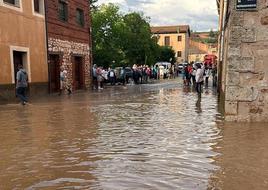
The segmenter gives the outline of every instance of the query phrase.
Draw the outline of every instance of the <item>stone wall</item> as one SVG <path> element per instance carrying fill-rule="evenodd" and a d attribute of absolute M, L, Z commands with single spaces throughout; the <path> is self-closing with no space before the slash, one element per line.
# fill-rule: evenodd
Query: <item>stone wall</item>
<path fill-rule="evenodd" d="M 53 38 L 49 38 L 48 41 L 48 48 L 49 54 L 51 53 L 55 53 L 60 54 L 62 58 L 61 62 L 61 66 L 64 66 L 68 73 L 67 79 L 68 78 L 69 83 L 73 84 L 73 76 L 72 65 L 73 67 L 72 60 L 72 55 L 79 56 L 83 57 L 84 61 L 84 77 L 85 81 L 84 82 L 87 89 L 90 87 L 91 79 L 91 75 L 90 71 L 91 65 L 91 56 L 90 54 L 91 50 L 89 46 L 89 44 L 73 42 Z"/>
<path fill-rule="evenodd" d="M 230 15 L 225 32 L 225 48 L 223 76 L 225 96 L 225 115 L 227 121 L 268 121 L 268 25 L 268 8 L 265 0 L 259 0 L 257 10 L 251 11 L 239 11 L 235 10 L 236 0 L 231 0 L 229 4 L 229 11 Z"/>

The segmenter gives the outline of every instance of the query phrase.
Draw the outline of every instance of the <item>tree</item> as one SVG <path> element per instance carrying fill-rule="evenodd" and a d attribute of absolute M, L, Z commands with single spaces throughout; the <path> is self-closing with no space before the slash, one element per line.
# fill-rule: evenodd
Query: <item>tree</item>
<path fill-rule="evenodd" d="M 212 28 L 209 33 L 209 38 L 215 38 L 215 34 Z"/>
<path fill-rule="evenodd" d="M 125 34 L 125 38 L 123 46 L 127 56 L 129 64 L 144 64 L 151 65 L 154 61 L 156 56 L 158 45 L 157 47 L 157 42 L 153 39 L 152 38 L 149 21 L 148 22 L 148 18 L 146 18 L 140 13 L 134 12 L 132 13 L 126 14 L 123 19 L 124 20 L 125 28 L 124 30 Z"/>
<path fill-rule="evenodd" d="M 160 53 L 158 59 L 158 61 L 164 62 L 168 62 L 175 63 L 176 61 L 175 55 L 175 51 L 170 47 L 166 46 L 162 46 L 161 48 L 160 46 Z"/>
<path fill-rule="evenodd" d="M 93 44 L 93 59 L 95 64 L 101 65 L 105 67 L 109 67 L 113 62 L 118 63 L 124 59 L 124 54 L 120 46 L 121 37 L 120 34 L 121 34 L 122 16 L 119 12 L 119 8 L 111 3 L 107 5 L 103 5 L 97 9 L 92 12 L 92 24 L 93 32 L 92 30 Z"/>
<path fill-rule="evenodd" d="M 114 66 L 131 66 L 134 64 L 142 64 L 151 65 L 156 63 L 160 50 L 156 39 L 152 37 L 149 23 L 149 19 L 144 17 L 141 13 L 137 13 L 135 12 L 123 15 L 119 11 L 119 7 L 113 4 L 109 4 L 107 5 L 103 5 L 92 11 L 92 26 L 93 30 L 92 34 L 93 42 L 93 60 L 94 64 L 101 65 L 105 67 Z"/>

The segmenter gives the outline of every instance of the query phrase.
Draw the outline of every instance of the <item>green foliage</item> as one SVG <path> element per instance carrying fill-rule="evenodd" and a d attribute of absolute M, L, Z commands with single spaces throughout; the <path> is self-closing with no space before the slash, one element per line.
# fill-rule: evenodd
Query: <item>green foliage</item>
<path fill-rule="evenodd" d="M 206 44 L 214 44 L 218 43 L 218 32 L 216 31 L 214 32 L 212 28 L 211 31 L 210 30 L 208 38 L 194 38 L 194 41 L 199 42 Z"/>
<path fill-rule="evenodd" d="M 109 4 L 107 5 L 103 5 L 92 11 L 92 24 L 93 32 L 92 30 L 93 44 L 93 60 L 95 64 L 105 66 L 103 67 L 108 67 L 112 65 L 117 66 L 126 66 L 136 64 L 144 64 L 151 65 L 157 62 L 157 58 L 160 52 L 158 44 L 156 39 L 152 37 L 148 18 L 146 18 L 140 13 L 135 12 L 123 15 L 119 12 L 119 7 L 113 4 Z"/>
<path fill-rule="evenodd" d="M 175 63 L 176 61 L 175 55 L 175 51 L 170 47 L 166 46 L 162 46 L 164 47 L 160 47 L 160 51 L 158 59 L 158 61 L 164 62 L 168 62 Z"/>
<path fill-rule="evenodd" d="M 153 58 L 156 45 L 156 41 L 151 38 L 151 34 L 149 22 L 139 13 L 134 12 L 126 15 L 123 18 L 125 25 L 124 35 L 125 39 L 123 44 L 124 50 L 129 60 L 129 64 L 153 64 L 150 62 L 154 59 Z"/>
<path fill-rule="evenodd" d="M 120 42 L 121 40 L 121 34 L 122 16 L 119 12 L 119 8 L 112 4 L 107 5 L 102 5 L 98 10 L 93 11 L 92 18 L 92 25 L 93 31 L 92 29 L 93 43 L 93 58 L 95 63 L 103 66 L 107 67 L 113 63 L 111 62 L 119 63 L 124 57 L 124 52 L 122 51 Z"/>

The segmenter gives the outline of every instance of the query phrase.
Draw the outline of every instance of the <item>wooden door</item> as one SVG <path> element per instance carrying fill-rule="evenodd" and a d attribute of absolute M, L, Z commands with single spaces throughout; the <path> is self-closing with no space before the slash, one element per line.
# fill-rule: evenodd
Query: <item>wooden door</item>
<path fill-rule="evenodd" d="M 60 88 L 60 57 L 59 55 L 51 54 L 49 56 L 49 79 L 50 93 L 59 92 Z"/>
<path fill-rule="evenodd" d="M 79 56 L 73 56 L 72 60 L 73 66 L 73 85 L 75 90 L 83 89 L 84 87 L 84 64 L 83 57 Z"/>

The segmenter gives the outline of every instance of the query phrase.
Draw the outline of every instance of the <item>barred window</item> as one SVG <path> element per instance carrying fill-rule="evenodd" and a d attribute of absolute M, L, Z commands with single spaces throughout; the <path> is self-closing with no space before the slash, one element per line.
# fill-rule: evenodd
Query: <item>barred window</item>
<path fill-rule="evenodd" d="M 77 8 L 76 11 L 76 20 L 77 24 L 79 24 L 82 28 L 84 25 L 84 11 L 81 9 Z"/>
<path fill-rule="evenodd" d="M 67 3 L 61 0 L 59 2 L 59 19 L 65 22 L 69 21 L 68 20 L 68 7 Z"/>
<path fill-rule="evenodd" d="M 165 47 L 166 46 L 170 46 L 170 37 L 168 36 L 166 36 L 164 40 Z"/>

